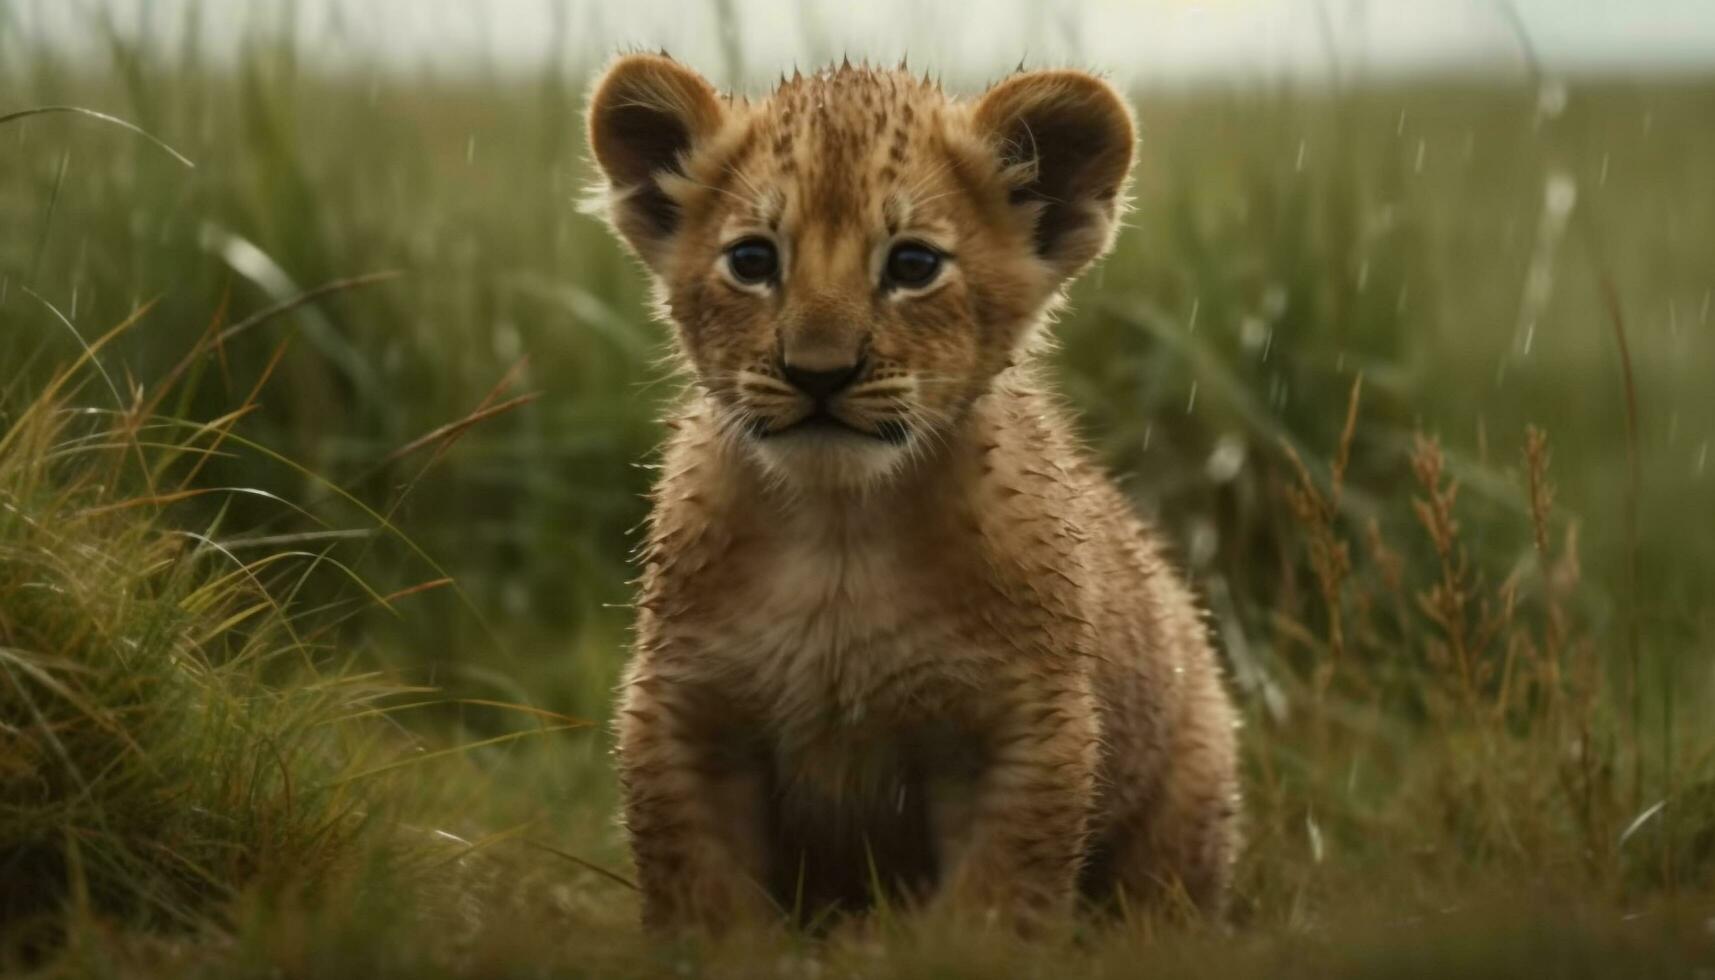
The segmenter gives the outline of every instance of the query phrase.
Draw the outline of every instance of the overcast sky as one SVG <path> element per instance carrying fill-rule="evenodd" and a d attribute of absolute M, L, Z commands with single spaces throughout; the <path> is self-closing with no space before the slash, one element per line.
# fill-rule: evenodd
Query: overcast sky
<path fill-rule="evenodd" d="M 124 0 L 0 0 L 0 27 L 7 47 L 43 44 L 98 57 L 103 49 L 90 23 L 110 22 L 121 33 L 175 46 L 194 10 L 206 53 L 230 58 L 244 32 L 296 29 L 304 56 L 343 66 L 507 73 L 534 70 L 554 59 L 582 65 L 623 47 L 665 48 L 719 79 L 754 84 L 795 63 L 810 65 L 842 53 L 891 61 L 902 55 L 953 77 L 985 78 L 1017 63 L 1075 63 L 1104 69 L 1123 82 L 1144 83 L 1203 77 L 1360 77 L 1449 68 L 1523 73 L 1533 57 L 1550 73 L 1715 70 L 1715 0 L 1083 0 L 867 0 L 802 4 L 785 0 Z"/>

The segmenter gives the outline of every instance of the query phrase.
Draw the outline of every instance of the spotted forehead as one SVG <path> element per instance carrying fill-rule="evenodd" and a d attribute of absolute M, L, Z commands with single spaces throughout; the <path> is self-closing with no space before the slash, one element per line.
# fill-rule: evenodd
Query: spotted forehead
<path fill-rule="evenodd" d="M 914 210 L 935 196 L 934 179 L 946 169 L 942 141 L 950 100 L 934 82 L 901 71 L 845 66 L 837 69 L 784 80 L 766 99 L 750 104 L 747 135 L 730 162 L 735 191 L 748 202 L 751 216 L 771 226 L 790 219 L 838 235 L 882 221 L 893 227 L 908 221 Z"/>

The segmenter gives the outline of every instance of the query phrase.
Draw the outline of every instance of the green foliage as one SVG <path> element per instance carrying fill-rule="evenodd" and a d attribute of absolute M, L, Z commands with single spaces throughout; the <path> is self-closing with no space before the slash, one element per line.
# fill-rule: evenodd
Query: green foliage
<path fill-rule="evenodd" d="M 315 884 L 365 852 L 377 800 L 369 784 L 345 778 L 381 747 L 374 722 L 353 719 L 362 706 L 395 688 L 332 663 L 305 619 L 289 611 L 293 594 L 327 556 L 283 550 L 246 562 L 218 543 L 219 521 L 195 533 L 159 517 L 172 502 L 194 493 L 181 480 L 217 452 L 223 431 L 140 413 L 70 407 L 91 390 L 61 391 L 64 373 L 33 401 L 11 404 L 0 440 L 0 788 L 0 956 L 32 956 L 63 941 L 70 924 L 114 921 L 137 927 L 185 931 L 225 917 L 223 907 L 245 887 L 260 882 Z"/>
<path fill-rule="evenodd" d="M 775 936 L 748 946 L 651 947 L 636 934 L 600 734 L 548 731 L 605 713 L 626 637 L 627 564 L 660 407 L 676 390 L 639 272 L 572 202 L 587 176 L 567 84 L 306 74 L 289 48 L 255 47 L 231 71 L 120 50 L 115 78 L 73 73 L 45 58 L 26 63 L 0 109 L 79 104 L 133 120 L 197 163 L 190 171 L 151 143 L 81 116 L 30 116 L 0 129 L 0 936 L 15 955 L 63 946 L 55 970 L 169 975 L 524 972 L 974 976 L 1069 969 L 1224 975 L 1351 975 L 1415 959 L 1426 974 L 1612 971 L 1649 955 L 1669 971 L 1712 956 L 1704 922 L 1715 861 L 1715 716 L 1705 652 L 1715 636 L 1713 549 L 1694 516 L 1715 512 L 1707 247 L 1715 219 L 1707 82 L 1574 86 L 1563 114 L 1517 84 L 1144 95 L 1136 207 L 1116 254 L 1074 291 L 1055 365 L 1099 452 L 1170 538 L 1208 602 L 1245 714 L 1250 844 L 1240 874 L 1238 940 L 1141 921 L 1047 951 L 895 920 L 812 941 Z M 84 338 L 130 320 L 148 310 L 75 371 Z M 411 712 L 386 694 L 428 685 Z M 1639 393 L 1631 437 L 1622 374 Z"/>

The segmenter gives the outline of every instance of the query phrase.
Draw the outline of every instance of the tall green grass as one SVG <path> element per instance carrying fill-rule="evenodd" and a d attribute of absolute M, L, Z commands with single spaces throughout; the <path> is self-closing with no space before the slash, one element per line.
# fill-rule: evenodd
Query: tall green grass
<path fill-rule="evenodd" d="M 629 551 L 660 407 L 678 388 L 659 363 L 667 333 L 646 317 L 642 275 L 571 204 L 587 175 L 569 82 L 313 75 L 285 48 L 257 45 L 231 71 L 124 50 L 111 76 L 37 57 L 16 65 L 0 111 L 72 103 L 137 121 L 197 164 L 193 171 L 138 137 L 78 116 L 29 116 L 0 132 L 0 637 L 11 687 L 0 690 L 3 804 L 58 786 L 0 829 L 0 848 L 26 840 L 0 931 L 14 949 L 61 947 L 61 971 L 387 973 L 788 974 L 969 976 L 1076 969 L 1122 974 L 1142 960 L 1191 975 L 1341 975 L 1418 959 L 1429 972 L 1596 972 L 1648 959 L 1667 971 L 1706 961 L 1715 841 L 1714 549 L 1700 514 L 1715 513 L 1711 239 L 1714 84 L 1574 83 L 1563 110 L 1532 85 L 1440 83 L 1350 90 L 1142 93 L 1137 205 L 1115 255 L 1074 291 L 1055 366 L 1092 442 L 1166 534 L 1208 603 L 1244 710 L 1250 842 L 1240 872 L 1237 940 L 1145 922 L 1086 936 L 1078 950 L 1039 950 L 894 919 L 818 942 L 779 936 L 758 948 L 652 947 L 637 936 L 601 733 L 545 731 L 605 713 L 626 640 Z M 127 321 L 147 302 L 148 313 L 86 360 L 80 342 Z"/>
<path fill-rule="evenodd" d="M 314 525 L 311 511 L 261 486 L 220 485 L 205 478 L 211 464 L 249 456 L 281 473 L 305 476 L 331 497 L 349 497 L 288 458 L 235 432 L 262 387 L 218 418 L 198 423 L 159 411 L 164 403 L 191 396 L 179 387 L 220 338 L 213 330 L 159 385 L 122 387 L 103 362 L 112 344 L 154 312 L 147 305 L 94 341 L 75 337 L 85 353 L 59 367 L 39 390 L 0 399 L 0 801 L 0 965 L 81 967 L 112 962 L 103 936 L 159 937 L 170 943 L 228 941 L 263 916 L 285 918 L 332 906 L 399 909 L 399 895 L 430 896 L 455 886 L 451 868 L 485 846 L 484 834 L 455 823 L 466 795 L 435 783 L 450 770 L 471 773 L 471 754 L 589 726 L 581 719 L 494 699 L 448 699 L 435 688 L 403 683 L 347 625 L 370 614 L 404 616 L 419 595 L 457 585 L 442 575 L 383 596 L 355 570 L 370 540 L 314 528 L 267 536 L 237 522 L 230 501 L 249 497 Z M 478 739 L 413 731 L 402 723 L 413 714 L 447 705 L 486 713 L 507 731 Z M 492 405 L 403 448 L 439 454 L 466 428 L 518 404 Z M 419 551 L 383 515 L 352 499 L 348 502 L 401 552 Z M 545 844 L 535 845 L 580 867 L 601 869 Z"/>
<path fill-rule="evenodd" d="M 35 957 L 99 922 L 182 932 L 224 919 L 224 905 L 250 884 L 314 886 L 362 859 L 379 802 L 372 786 L 348 776 L 379 759 L 388 739 L 362 709 L 399 689 L 327 650 L 320 622 L 297 611 L 296 595 L 306 580 L 338 568 L 325 552 L 280 550 L 247 561 L 224 544 L 224 515 L 198 527 L 177 525 L 166 517 L 175 503 L 201 494 L 221 498 L 258 490 L 203 485 L 195 475 L 211 458 L 232 454 L 226 435 L 243 410 L 201 426 L 148 412 L 149 402 L 128 399 L 95 360 L 99 342 L 29 399 L 8 398 L 0 440 L 0 801 L 0 956 Z"/>

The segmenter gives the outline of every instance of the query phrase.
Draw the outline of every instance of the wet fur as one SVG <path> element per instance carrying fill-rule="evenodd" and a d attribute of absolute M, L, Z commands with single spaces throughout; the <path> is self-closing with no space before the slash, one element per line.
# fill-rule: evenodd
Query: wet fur
<path fill-rule="evenodd" d="M 1079 898 L 1223 908 L 1238 835 L 1233 713 L 1196 603 L 1111 481 L 1090 462 L 1037 369 L 1040 330 L 1066 283 L 1108 248 L 1122 205 L 1133 140 L 1129 112 L 1106 84 L 1076 71 L 1022 73 L 965 102 L 903 72 L 850 66 L 788 81 L 757 102 L 721 97 L 695 73 L 661 56 L 621 58 L 597 86 L 589 112 L 593 151 L 607 178 L 597 205 L 651 272 L 695 384 L 670 424 L 641 564 L 636 647 L 621 690 L 617 759 L 649 926 L 723 928 L 868 905 L 877 886 L 898 897 L 1031 926 L 1063 916 Z M 837 404 L 852 433 L 793 435 L 787 427 L 809 409 L 779 373 L 780 358 L 864 359 L 865 373 Z M 878 288 L 876 256 L 902 237 L 931 241 L 952 256 L 943 282 L 914 296 Z M 745 290 L 721 274 L 722 248 L 751 228 L 774 237 L 787 264 L 776 288 Z M 892 424 L 904 439 L 868 438 Z"/>

